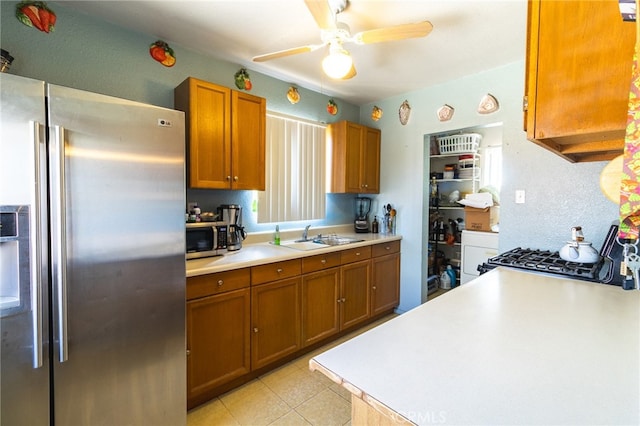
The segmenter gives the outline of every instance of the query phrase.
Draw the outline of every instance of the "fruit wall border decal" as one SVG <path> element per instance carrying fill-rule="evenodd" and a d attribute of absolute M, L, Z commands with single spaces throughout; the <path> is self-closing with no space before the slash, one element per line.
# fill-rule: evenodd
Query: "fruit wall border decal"
<path fill-rule="evenodd" d="M 287 92 L 287 97 L 288 101 L 292 104 L 295 104 L 299 102 L 300 98 L 299 92 L 295 86 L 290 86 Z"/>
<path fill-rule="evenodd" d="M 22 1 L 16 5 L 16 17 L 20 22 L 29 27 L 33 27 L 43 32 L 48 33 L 54 30 L 57 18 L 56 14 L 47 6 L 46 2 L 40 1 Z"/>
<path fill-rule="evenodd" d="M 252 83 L 250 79 L 250 76 L 248 72 L 245 68 L 242 68 L 236 72 L 234 76 L 234 79 L 236 87 L 241 90 L 245 90 L 250 91 L 252 88 Z"/>
<path fill-rule="evenodd" d="M 383 114 L 383 110 L 377 106 L 373 106 L 371 114 L 371 118 L 373 121 L 377 121 L 381 118 Z"/>
<path fill-rule="evenodd" d="M 338 112 L 338 106 L 336 102 L 332 99 L 330 99 L 327 104 L 327 108 L 326 106 L 327 111 L 330 115 L 335 116 Z"/>
<path fill-rule="evenodd" d="M 453 116 L 455 109 L 451 106 L 447 104 L 442 105 L 437 111 L 438 120 L 442 122 L 450 120 Z"/>
<path fill-rule="evenodd" d="M 406 125 L 409 119 L 411 111 L 411 107 L 406 99 L 401 105 L 398 112 L 399 114 L 399 120 L 402 125 Z"/>
<path fill-rule="evenodd" d="M 152 58 L 166 67 L 172 67 L 176 62 L 175 54 L 172 48 L 165 42 L 161 40 L 158 40 L 151 44 L 149 49 L 149 53 Z"/>

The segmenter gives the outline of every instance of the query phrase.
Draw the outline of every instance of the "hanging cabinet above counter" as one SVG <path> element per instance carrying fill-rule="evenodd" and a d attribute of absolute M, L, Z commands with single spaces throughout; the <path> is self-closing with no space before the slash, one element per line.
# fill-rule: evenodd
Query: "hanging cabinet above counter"
<path fill-rule="evenodd" d="M 331 193 L 349 193 L 376 194 L 380 192 L 380 174 L 381 130 L 346 121 L 341 121 L 329 125 L 327 129 L 328 140 L 331 145 L 332 157 L 332 168 Z"/>
<path fill-rule="evenodd" d="M 190 77 L 174 89 L 175 108 L 185 112 L 186 121 L 188 182 L 190 188 L 212 189 L 265 190 L 266 99 Z"/>
<path fill-rule="evenodd" d="M 524 124 L 528 139 L 550 150 L 572 162 L 606 161 L 623 153 L 635 36 L 635 22 L 623 22 L 617 0 L 595 0 L 559 1 L 529 0 L 527 44 L 527 57 L 524 106 Z"/>

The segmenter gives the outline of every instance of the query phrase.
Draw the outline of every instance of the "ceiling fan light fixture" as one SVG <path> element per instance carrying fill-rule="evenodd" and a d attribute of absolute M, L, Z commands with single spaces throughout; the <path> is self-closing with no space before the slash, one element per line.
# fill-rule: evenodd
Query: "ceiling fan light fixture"
<path fill-rule="evenodd" d="M 322 62 L 322 66 L 325 73 L 331 78 L 336 79 L 340 79 L 346 76 L 350 71 L 353 65 L 353 61 L 350 54 L 340 46 L 331 46 L 329 55 L 324 58 Z"/>

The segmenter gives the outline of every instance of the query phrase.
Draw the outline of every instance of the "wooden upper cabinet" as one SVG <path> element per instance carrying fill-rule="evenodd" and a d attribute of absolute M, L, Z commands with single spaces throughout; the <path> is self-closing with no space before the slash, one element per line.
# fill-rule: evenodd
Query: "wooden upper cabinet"
<path fill-rule="evenodd" d="M 329 142 L 332 147 L 332 173 L 331 192 L 338 193 L 380 193 L 380 165 L 381 131 L 377 129 L 371 128 L 347 121 L 342 121 L 328 125 Z"/>
<path fill-rule="evenodd" d="M 525 127 L 527 138 L 573 162 L 599 161 L 612 159 L 623 152 L 635 38 L 635 23 L 622 21 L 617 0 L 583 0 L 565 1 L 529 0 L 527 56 L 525 98 Z"/>
<path fill-rule="evenodd" d="M 242 92 L 232 91 L 231 113 L 232 121 L 231 133 L 232 147 L 231 157 L 232 161 L 232 189 L 247 190 L 265 190 L 266 114 L 266 99 Z"/>
<path fill-rule="evenodd" d="M 174 90 L 175 109 L 185 111 L 186 123 L 188 183 L 190 188 L 215 189 L 246 189 L 265 190 L 265 184 L 266 99 L 189 77 Z"/>

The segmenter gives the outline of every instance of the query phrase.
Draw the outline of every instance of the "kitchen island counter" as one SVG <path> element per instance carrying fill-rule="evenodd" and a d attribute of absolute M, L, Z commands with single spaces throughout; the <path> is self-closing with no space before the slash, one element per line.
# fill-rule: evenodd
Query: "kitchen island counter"
<path fill-rule="evenodd" d="M 409 422 L 420 424 L 640 424 L 640 291 L 623 291 L 620 287 L 499 268 L 311 359 L 310 368 L 321 372 L 352 392 L 352 424 L 372 423 Z"/>

